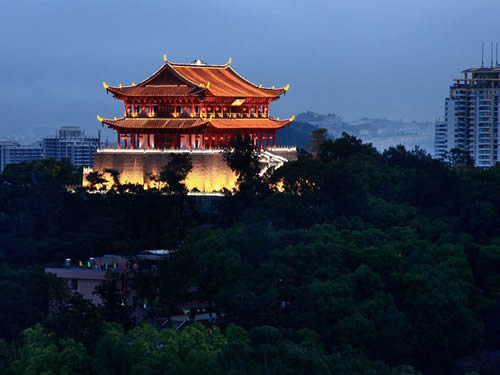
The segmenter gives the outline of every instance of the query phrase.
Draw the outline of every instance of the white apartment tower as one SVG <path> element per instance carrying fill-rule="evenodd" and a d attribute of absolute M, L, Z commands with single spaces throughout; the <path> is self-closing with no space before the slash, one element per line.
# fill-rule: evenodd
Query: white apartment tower
<path fill-rule="evenodd" d="M 435 157 L 442 158 L 446 152 L 454 148 L 458 148 L 469 152 L 477 167 L 491 167 L 500 160 L 498 143 L 499 137 L 498 129 L 499 124 L 500 86 L 500 66 L 492 66 L 488 68 L 483 67 L 470 69 L 463 71 L 464 78 L 455 79 L 450 89 L 450 94 L 445 103 L 445 122 L 437 122 L 435 132 Z"/>

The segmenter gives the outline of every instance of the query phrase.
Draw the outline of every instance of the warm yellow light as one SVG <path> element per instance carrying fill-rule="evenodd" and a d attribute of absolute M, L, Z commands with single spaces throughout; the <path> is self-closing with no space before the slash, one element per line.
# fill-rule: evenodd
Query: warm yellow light
<path fill-rule="evenodd" d="M 280 192 L 284 192 L 284 182 L 282 178 L 281 180 L 276 183 L 275 186 L 276 190 L 278 190 Z"/>
<path fill-rule="evenodd" d="M 284 88 L 285 92 L 286 91 L 289 89 L 290 85 L 288 83 Z"/>
<path fill-rule="evenodd" d="M 119 87 L 122 88 L 122 84 L 119 84 Z"/>
<path fill-rule="evenodd" d="M 293 116 L 288 120 L 290 121 L 294 121 L 295 115 L 291 115 Z"/>
<path fill-rule="evenodd" d="M 132 81 L 132 86 L 133 86 L 137 85 L 133 82 Z"/>
<path fill-rule="evenodd" d="M 164 62 L 167 62 L 167 57 L 165 53 L 163 56 Z"/>
<path fill-rule="evenodd" d="M 209 121 L 212 121 L 213 118 L 213 114 L 211 114 L 209 118 Z"/>
<path fill-rule="evenodd" d="M 185 181 L 188 190 L 196 189 L 202 192 L 207 192 L 220 191 L 224 188 L 233 189 L 236 185 L 237 177 L 224 161 L 222 155 L 210 155 L 210 157 L 201 156 L 199 159 L 195 157 L 193 159 L 194 168 L 188 175 Z M 140 184 L 142 185 L 147 184 L 148 188 L 157 187 L 161 187 L 161 185 L 149 180 L 148 174 L 144 173 L 146 161 L 153 164 L 148 166 L 153 174 L 159 174 L 163 163 L 155 158 L 150 160 L 137 158 L 137 168 L 130 168 L 128 162 L 124 159 L 116 159 L 117 164 L 114 166 L 121 170 L 120 181 L 123 184 L 127 183 Z M 104 160 L 98 158 L 94 163 L 94 170 L 102 172 L 107 166 Z M 112 177 L 108 174 L 104 172 L 104 177 L 107 181 L 105 184 L 108 189 L 113 185 Z M 88 182 L 85 178 L 86 174 L 84 171 L 83 185 L 85 186 Z"/>
<path fill-rule="evenodd" d="M 103 81 L 103 87 L 106 89 L 108 89 L 109 85 L 105 84 L 107 83 Z"/>
<path fill-rule="evenodd" d="M 207 82 L 206 88 L 208 89 L 210 86 L 210 82 Z"/>
<path fill-rule="evenodd" d="M 114 117 L 115 122 L 117 119 L 117 117 Z"/>
<path fill-rule="evenodd" d="M 262 84 L 261 85 L 260 83 L 259 88 L 262 88 Z"/>
<path fill-rule="evenodd" d="M 236 99 L 236 101 L 235 99 L 231 105 L 234 106 L 238 106 L 242 105 L 245 101 L 245 99 Z"/>
<path fill-rule="evenodd" d="M 275 89 L 275 85 L 274 86 L 273 84 L 272 89 Z"/>
<path fill-rule="evenodd" d="M 103 118 L 98 115 L 97 116 L 98 121 L 102 122 L 103 120 Z"/>
<path fill-rule="evenodd" d="M 277 118 L 278 122 L 280 119 L 278 116 Z"/>
<path fill-rule="evenodd" d="M 232 60 L 232 58 L 230 57 L 227 64 L 225 65 L 227 65 L 231 64 Z"/>

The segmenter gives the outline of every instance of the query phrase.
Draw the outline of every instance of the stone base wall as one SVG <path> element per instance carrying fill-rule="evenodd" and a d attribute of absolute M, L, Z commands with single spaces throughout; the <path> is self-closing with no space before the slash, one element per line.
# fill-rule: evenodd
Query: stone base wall
<path fill-rule="evenodd" d="M 192 159 L 193 167 L 185 182 L 189 191 L 196 189 L 202 192 L 207 193 L 220 191 L 224 188 L 231 190 L 235 187 L 237 177 L 224 160 L 222 151 L 206 150 L 131 150 L 105 149 L 99 150 L 95 153 L 93 170 L 104 174 L 105 169 L 114 169 L 120 171 L 120 183 L 124 184 L 129 183 L 151 187 L 153 183 L 150 179 L 150 175 L 159 175 L 163 167 L 169 163 L 172 154 L 189 152 Z M 292 150 L 271 150 L 273 154 L 282 156 L 289 160 L 296 160 L 296 152 Z M 112 184 L 111 176 L 105 174 L 106 178 Z M 84 172 L 84 186 L 88 183 Z"/>
<path fill-rule="evenodd" d="M 159 175 L 163 167 L 169 163 L 171 156 L 174 152 L 185 152 L 183 151 L 141 150 L 101 150 L 95 153 L 95 157 L 93 171 L 104 173 L 105 169 L 114 169 L 120 171 L 120 183 L 124 184 L 129 183 L 147 186 L 151 186 L 152 181 L 150 179 L 150 175 Z M 228 167 L 224 160 L 222 152 L 199 152 L 195 151 L 190 153 L 192 159 L 193 167 L 185 182 L 189 190 L 197 189 L 202 192 L 210 192 L 219 191 L 225 188 L 231 189 L 235 186 L 236 180 L 236 176 L 232 170 Z M 105 176 L 109 179 L 111 176 Z"/>

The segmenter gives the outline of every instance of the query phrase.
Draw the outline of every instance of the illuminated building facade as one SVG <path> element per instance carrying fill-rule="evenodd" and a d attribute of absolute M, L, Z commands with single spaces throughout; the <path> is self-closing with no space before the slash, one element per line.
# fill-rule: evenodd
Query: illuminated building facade
<path fill-rule="evenodd" d="M 109 119 L 97 118 L 104 124 L 117 132 L 117 150 L 99 150 L 95 155 L 94 171 L 109 168 L 120 170 L 127 183 L 149 184 L 149 173 L 158 173 L 173 152 L 190 152 L 195 166 L 186 181 L 188 188 L 205 192 L 233 187 L 237 176 L 223 163 L 220 151 L 238 135 L 248 137 L 263 155 L 267 152 L 267 158 L 278 164 L 281 156 L 277 155 L 275 160 L 270 155 L 287 152 L 276 147 L 276 132 L 291 122 L 293 118 L 283 120 L 272 118 L 269 114 L 269 105 L 288 91 L 288 86 L 281 88 L 266 88 L 254 84 L 239 75 L 230 65 L 231 59 L 226 65 L 207 65 L 199 59 L 189 64 L 172 63 L 164 56 L 165 63 L 158 71 L 138 84 L 113 86 L 103 83 L 105 90 L 124 103 L 124 115 L 120 118 Z"/>

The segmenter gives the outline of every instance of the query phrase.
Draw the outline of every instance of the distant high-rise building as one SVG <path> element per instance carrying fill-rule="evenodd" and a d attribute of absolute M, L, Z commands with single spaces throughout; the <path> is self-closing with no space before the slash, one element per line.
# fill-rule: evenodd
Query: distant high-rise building
<path fill-rule="evenodd" d="M 29 162 L 33 160 L 39 160 L 43 158 L 42 152 L 42 148 L 40 144 L 32 145 L 21 145 L 15 142 L 6 141 L 4 142 L 0 142 L 0 173 L 2 172 L 7 164 L 11 164 L 25 162 Z"/>
<path fill-rule="evenodd" d="M 477 167 L 489 167 L 500 161 L 498 145 L 499 135 L 500 74 L 500 66 L 492 66 L 488 68 L 483 67 L 470 69 L 463 71 L 464 78 L 455 79 L 450 88 L 450 94 L 445 103 L 445 123 L 436 123 L 435 153 L 438 158 L 443 154 L 446 144 L 446 151 L 456 148 L 469 152 Z M 446 142 L 442 137 L 446 133 Z"/>
<path fill-rule="evenodd" d="M 85 166 L 93 167 L 94 158 L 94 154 L 100 146 L 100 137 L 86 137 L 84 131 L 77 127 L 66 126 L 59 129 L 56 136 L 43 138 L 42 144 L 43 154 L 44 158 L 55 158 L 56 160 L 60 160 L 64 158 L 69 159 L 72 164 L 76 167 Z"/>
<path fill-rule="evenodd" d="M 447 151 L 447 121 L 436 121 L 435 124 L 434 148 L 434 156 L 439 159 L 444 159 L 446 155 Z"/>

